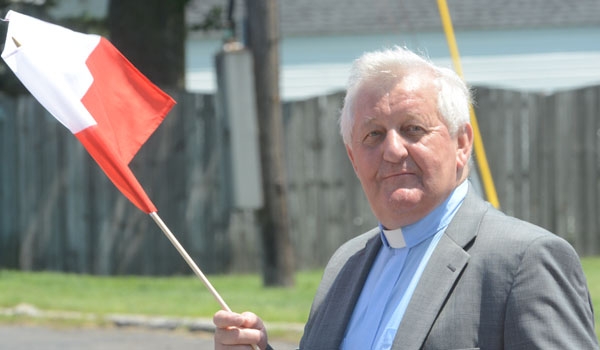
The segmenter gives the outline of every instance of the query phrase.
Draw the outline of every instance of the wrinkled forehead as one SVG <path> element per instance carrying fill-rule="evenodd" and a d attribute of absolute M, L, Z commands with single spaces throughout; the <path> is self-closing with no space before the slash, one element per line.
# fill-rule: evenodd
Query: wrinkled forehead
<path fill-rule="evenodd" d="M 424 69 L 415 69 L 415 70 L 403 72 L 403 74 L 395 74 L 391 72 L 381 72 L 366 79 L 359 85 L 354 102 L 354 110 L 357 111 L 362 108 L 368 107 L 372 107 L 387 96 L 393 91 L 396 92 L 401 91 L 407 95 L 412 94 L 418 94 L 432 98 L 434 102 L 437 98 L 438 88 L 436 82 L 436 76 L 432 71 Z"/>

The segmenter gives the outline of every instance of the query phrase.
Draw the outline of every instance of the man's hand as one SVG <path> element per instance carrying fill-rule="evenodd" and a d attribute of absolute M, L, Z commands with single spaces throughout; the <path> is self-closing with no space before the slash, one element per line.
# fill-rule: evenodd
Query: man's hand
<path fill-rule="evenodd" d="M 220 310 L 214 314 L 213 321 L 216 327 L 214 338 L 215 350 L 246 349 L 251 349 L 250 345 L 258 345 L 260 349 L 267 349 L 267 333 L 262 320 L 257 316 L 250 312 L 245 312 L 241 314 Z"/>

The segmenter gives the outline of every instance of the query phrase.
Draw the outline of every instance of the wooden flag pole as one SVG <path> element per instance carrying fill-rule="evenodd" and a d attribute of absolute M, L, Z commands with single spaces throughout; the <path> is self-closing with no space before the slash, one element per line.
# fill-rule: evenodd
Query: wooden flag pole
<path fill-rule="evenodd" d="M 158 215 L 156 211 L 149 214 L 151 217 L 160 228 L 187 263 L 193 271 L 200 279 L 204 284 L 220 305 L 222 309 L 228 311 L 232 311 L 198 266 L 196 264 L 170 230 Z M 257 345 L 251 345 L 254 350 L 260 350 Z"/>
<path fill-rule="evenodd" d="M 156 223 L 171 242 L 193 271 L 200 279 L 203 282 L 210 292 L 215 298 L 222 308 L 222 309 L 228 311 L 232 311 L 204 274 L 192 259 L 170 230 L 158 215 L 156 211 L 149 214 Z"/>

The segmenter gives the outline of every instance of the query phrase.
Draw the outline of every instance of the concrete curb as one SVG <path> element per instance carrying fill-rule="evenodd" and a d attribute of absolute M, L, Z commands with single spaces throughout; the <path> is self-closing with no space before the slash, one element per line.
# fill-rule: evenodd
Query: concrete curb
<path fill-rule="evenodd" d="M 79 320 L 113 325 L 117 327 L 134 327 L 156 329 L 171 330 L 184 328 L 190 331 L 195 331 L 214 332 L 214 326 L 211 319 L 199 318 L 182 318 L 159 316 L 131 315 L 111 314 L 104 316 L 93 314 L 65 311 L 42 310 L 30 304 L 22 303 L 10 308 L 0 309 L 0 315 L 9 316 L 22 316 L 37 319 Z"/>
<path fill-rule="evenodd" d="M 94 314 L 76 312 L 64 311 L 42 310 L 30 304 L 22 303 L 10 308 L 6 308 L 0 309 L 0 315 L 7 316 L 22 316 L 39 319 L 81 320 L 101 324 L 109 324 L 121 328 L 129 327 L 168 330 L 183 329 L 193 332 L 206 332 L 213 333 L 215 328 L 212 319 L 202 318 L 183 318 L 159 316 L 110 314 L 105 316 L 101 316 Z M 303 332 L 304 325 L 292 323 L 266 323 L 267 329 L 272 330 L 288 331 L 296 333 Z"/>

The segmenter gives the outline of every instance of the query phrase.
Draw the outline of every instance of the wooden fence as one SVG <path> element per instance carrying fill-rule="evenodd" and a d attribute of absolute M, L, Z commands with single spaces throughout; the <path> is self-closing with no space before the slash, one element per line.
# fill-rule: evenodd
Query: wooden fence
<path fill-rule="evenodd" d="M 99 274 L 142 274 L 149 275 L 186 274 L 191 271 L 152 220 L 133 206 L 116 190 L 74 137 L 30 97 L 11 99 L 0 96 L 0 268 L 44 269 Z M 600 245 L 600 86 L 545 95 L 486 88 L 476 88 L 476 110 L 502 209 L 509 214 L 534 222 L 568 239 L 582 255 L 599 254 Z M 213 95 L 174 93 L 178 104 L 132 162 L 131 168 L 158 208 L 161 216 L 204 272 L 257 271 L 260 267 L 260 251 L 254 213 L 233 207 L 228 123 L 216 111 Z M 298 268 L 322 267 L 336 246 L 376 224 L 346 155 L 337 128 L 337 119 L 342 102 L 343 93 L 283 103 L 291 232 Z"/>
<path fill-rule="evenodd" d="M 563 91 L 547 95 L 479 88 L 477 92 L 477 113 L 496 185 L 502 209 L 509 214 L 530 221 L 548 229 L 565 238 L 572 243 L 581 255 L 592 255 L 600 253 L 600 85 L 569 91 Z"/>

